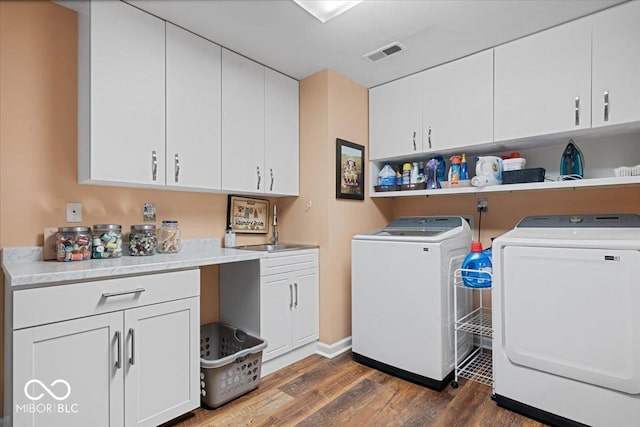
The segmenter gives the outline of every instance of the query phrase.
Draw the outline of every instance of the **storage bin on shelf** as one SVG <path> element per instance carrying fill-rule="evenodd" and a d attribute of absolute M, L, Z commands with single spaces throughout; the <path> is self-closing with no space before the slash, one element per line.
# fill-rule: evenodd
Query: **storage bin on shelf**
<path fill-rule="evenodd" d="M 255 337 L 235 327 L 220 323 L 212 323 L 201 326 L 200 338 L 201 388 L 201 401 L 206 405 L 212 408 L 216 408 L 258 387 L 260 381 L 262 360 L 262 352 L 267 346 L 266 340 Z"/>

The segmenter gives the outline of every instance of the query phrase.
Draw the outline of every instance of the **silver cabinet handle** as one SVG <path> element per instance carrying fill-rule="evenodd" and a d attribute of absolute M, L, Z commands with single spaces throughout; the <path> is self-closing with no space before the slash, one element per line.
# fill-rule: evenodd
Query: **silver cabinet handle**
<path fill-rule="evenodd" d="M 575 100 L 575 125 L 578 126 L 579 126 L 580 122 L 580 97 L 576 97 Z"/>
<path fill-rule="evenodd" d="M 155 150 L 153 151 L 152 152 L 152 180 L 155 181 L 156 181 L 157 175 L 157 168 L 158 164 L 157 159 L 157 154 Z"/>
<path fill-rule="evenodd" d="M 413 133 L 413 148 L 415 152 L 417 150 L 416 143 L 416 130 L 414 130 Z"/>
<path fill-rule="evenodd" d="M 609 120 L 609 93 L 608 91 L 604 91 L 604 120 L 605 122 Z"/>
<path fill-rule="evenodd" d="M 144 292 L 147 290 L 144 288 L 138 288 L 136 289 L 116 292 L 104 293 L 102 294 L 102 298 L 106 298 L 124 295 L 140 293 Z"/>
<path fill-rule="evenodd" d="M 133 328 L 129 328 L 129 333 L 131 341 L 131 351 L 129 361 L 130 365 L 134 365 L 135 363 L 135 332 Z"/>
<path fill-rule="evenodd" d="M 297 307 L 298 305 L 298 284 L 296 283 L 294 283 L 295 293 L 295 301 L 294 306 Z"/>
<path fill-rule="evenodd" d="M 116 336 L 117 344 L 117 358 L 116 363 L 115 365 L 117 369 L 121 369 L 121 333 L 120 331 L 116 331 L 115 336 Z"/>
<path fill-rule="evenodd" d="M 260 172 L 260 168 L 261 167 L 257 166 L 257 189 L 259 190 L 260 188 L 261 176 Z"/>
<path fill-rule="evenodd" d="M 431 135 L 432 129 L 430 125 L 428 128 L 428 141 L 429 147 L 431 150 L 432 146 Z"/>
<path fill-rule="evenodd" d="M 175 182 L 177 183 L 179 180 L 180 167 L 179 156 L 178 154 L 175 154 L 174 163 L 175 161 Z"/>
<path fill-rule="evenodd" d="M 270 168 L 270 179 L 271 177 L 270 191 L 273 191 L 274 177 L 273 170 L 274 169 Z"/>
<path fill-rule="evenodd" d="M 291 284 L 289 284 L 290 292 L 290 309 L 294 308 L 293 307 L 293 285 Z"/>

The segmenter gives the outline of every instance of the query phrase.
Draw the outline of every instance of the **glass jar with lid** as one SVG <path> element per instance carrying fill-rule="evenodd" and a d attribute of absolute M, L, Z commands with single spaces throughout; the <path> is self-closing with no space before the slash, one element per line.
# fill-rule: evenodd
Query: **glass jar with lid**
<path fill-rule="evenodd" d="M 91 258 L 91 230 L 89 227 L 81 226 L 76 226 L 74 227 L 60 227 L 56 235 L 57 239 L 56 248 L 57 246 L 57 252 L 56 259 L 59 261 L 76 261 L 87 260 Z"/>
<path fill-rule="evenodd" d="M 131 256 L 143 256 L 154 255 L 156 251 L 157 241 L 156 226 L 152 224 L 143 224 L 141 225 L 132 225 L 129 237 L 129 251 Z"/>
<path fill-rule="evenodd" d="M 162 253 L 175 253 L 180 251 L 181 247 L 181 232 L 178 226 L 178 221 L 172 220 L 162 221 L 162 225 L 158 233 L 158 251 Z"/>
<path fill-rule="evenodd" d="M 92 258 L 96 259 L 113 258 L 117 258 L 122 256 L 122 226 L 117 224 L 98 224 L 93 226 L 92 237 Z"/>

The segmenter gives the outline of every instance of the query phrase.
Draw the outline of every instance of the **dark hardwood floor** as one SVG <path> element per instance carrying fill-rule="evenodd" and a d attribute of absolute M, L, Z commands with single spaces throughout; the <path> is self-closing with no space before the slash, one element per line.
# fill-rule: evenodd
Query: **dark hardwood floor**
<path fill-rule="evenodd" d="M 539 427 L 543 424 L 498 407 L 491 399 L 491 389 L 486 386 L 462 379 L 459 388 L 454 389 L 448 386 L 441 392 L 436 392 L 372 369 L 353 361 L 351 352 L 347 352 L 333 359 L 328 359 L 315 355 L 265 377 L 261 381 L 259 388 L 215 410 L 199 408 L 181 419 L 168 425 L 179 427 L 232 426 L 417 426 L 478 426 L 497 427 L 504 426 Z"/>

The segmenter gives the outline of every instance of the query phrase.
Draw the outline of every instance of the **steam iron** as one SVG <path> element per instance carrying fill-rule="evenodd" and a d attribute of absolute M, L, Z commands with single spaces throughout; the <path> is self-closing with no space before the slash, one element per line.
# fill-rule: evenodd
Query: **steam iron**
<path fill-rule="evenodd" d="M 562 155 L 560 163 L 560 175 L 562 180 L 582 179 L 584 175 L 583 174 L 584 161 L 582 153 L 573 140 L 570 140 Z"/>

